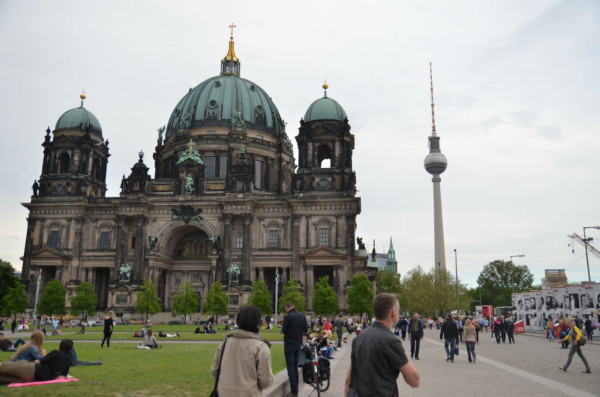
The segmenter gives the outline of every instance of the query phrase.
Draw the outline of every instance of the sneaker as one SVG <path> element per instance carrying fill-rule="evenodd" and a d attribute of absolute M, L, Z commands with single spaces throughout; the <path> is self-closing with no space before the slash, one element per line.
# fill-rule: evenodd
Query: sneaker
<path fill-rule="evenodd" d="M 446 361 L 450 361 L 450 357 L 447 357 Z"/>
<path fill-rule="evenodd" d="M 415 357 L 415 360 L 419 360 L 419 357 Z"/>
<path fill-rule="evenodd" d="M 477 358 L 478 357 L 474 357 L 473 360 L 474 364 L 476 362 Z"/>
<path fill-rule="evenodd" d="M 100 357 L 97 361 L 98 366 L 99 365 L 102 365 L 102 360 Z"/>

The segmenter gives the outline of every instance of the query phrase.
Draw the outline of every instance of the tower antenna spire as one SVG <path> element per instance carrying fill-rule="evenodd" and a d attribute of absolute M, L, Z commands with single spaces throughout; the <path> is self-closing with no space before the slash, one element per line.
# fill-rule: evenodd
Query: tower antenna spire
<path fill-rule="evenodd" d="M 436 128 L 435 120 L 434 103 L 433 89 L 432 68 L 432 64 L 430 61 L 430 80 L 431 100 L 432 120 L 432 135 L 437 135 Z"/>

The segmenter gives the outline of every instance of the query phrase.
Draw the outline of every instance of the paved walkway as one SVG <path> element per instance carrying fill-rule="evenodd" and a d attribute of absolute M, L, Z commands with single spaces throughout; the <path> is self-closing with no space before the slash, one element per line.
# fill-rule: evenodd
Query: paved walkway
<path fill-rule="evenodd" d="M 491 339 L 490 333 L 480 334 L 480 343 L 476 346 L 477 362 L 473 364 L 468 362 L 464 344 L 460 344 L 460 354 L 453 363 L 445 362 L 446 357 L 442 342 L 439 338 L 439 331 L 434 330 L 425 332 L 425 338 L 421 341 L 420 360 L 414 362 L 421 374 L 421 386 L 414 389 L 405 383 L 400 375 L 398 385 L 401 396 L 461 395 L 471 392 L 476 394 L 484 390 L 495 390 L 494 395 L 541 396 L 572 396 L 583 397 L 600 395 L 600 347 L 597 343 L 585 345 L 582 349 L 592 369 L 593 374 L 582 374 L 585 366 L 576 354 L 569 369 L 565 374 L 557 369 L 567 361 L 567 350 L 560 349 L 560 344 L 548 342 L 541 333 L 530 333 L 523 335 L 515 334 L 516 344 L 496 344 L 495 339 Z M 344 383 L 348 367 L 351 350 L 352 335 L 346 344 L 334 354 L 335 359 L 331 360 L 332 376 L 330 389 L 322 395 L 333 397 L 343 397 Z M 316 396 L 311 387 L 303 384 L 300 388 L 299 395 L 303 397 Z M 402 343 L 408 354 L 410 353 L 410 344 L 408 340 Z"/>

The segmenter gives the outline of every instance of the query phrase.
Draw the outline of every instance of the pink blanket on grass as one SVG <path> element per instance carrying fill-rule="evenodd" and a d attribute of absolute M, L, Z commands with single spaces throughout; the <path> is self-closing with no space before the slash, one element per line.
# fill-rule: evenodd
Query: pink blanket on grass
<path fill-rule="evenodd" d="M 66 378 L 60 378 L 62 379 L 57 379 L 46 381 L 31 382 L 19 383 L 12 383 L 6 386 L 9 387 L 18 387 L 31 386 L 44 385 L 58 383 L 64 383 L 76 381 L 79 381 L 79 379 L 71 378 L 70 379 Z"/>

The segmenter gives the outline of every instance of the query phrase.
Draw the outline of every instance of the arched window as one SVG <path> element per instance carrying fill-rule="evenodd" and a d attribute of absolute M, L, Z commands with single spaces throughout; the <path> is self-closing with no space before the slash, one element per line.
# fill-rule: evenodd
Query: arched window
<path fill-rule="evenodd" d="M 64 152 L 60 155 L 59 160 L 59 168 L 58 173 L 69 173 L 70 163 L 70 157 L 68 153 Z"/>
<path fill-rule="evenodd" d="M 183 238 L 179 242 L 175 251 L 175 257 L 180 258 L 205 258 L 207 255 L 207 250 L 209 241 L 207 235 L 203 232 L 194 232 L 187 235 Z"/>
<path fill-rule="evenodd" d="M 317 156 L 318 164 L 320 168 L 331 168 L 331 151 L 328 145 L 324 144 L 320 145 L 317 152 Z"/>

